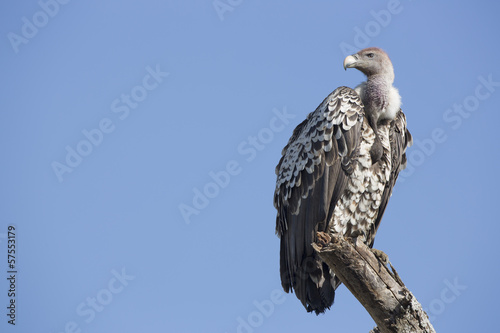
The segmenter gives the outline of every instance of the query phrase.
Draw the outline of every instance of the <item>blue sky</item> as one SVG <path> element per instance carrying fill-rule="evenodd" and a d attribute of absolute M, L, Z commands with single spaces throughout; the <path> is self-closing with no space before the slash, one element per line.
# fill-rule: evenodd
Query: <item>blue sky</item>
<path fill-rule="evenodd" d="M 5 332 L 299 332 L 324 329 L 340 332 L 367 332 L 375 325 L 364 309 L 343 286 L 338 289 L 333 309 L 320 317 L 306 313 L 295 295 L 282 293 L 279 278 L 279 239 L 275 236 L 274 171 L 282 150 L 296 125 L 339 85 L 356 86 L 364 77 L 356 70 L 343 71 L 343 57 L 366 46 L 378 46 L 390 53 L 414 145 L 408 152 L 409 166 L 397 183 L 374 244 L 387 254 L 407 286 L 427 310 L 438 332 L 494 331 L 498 325 L 488 313 L 497 308 L 498 248 L 494 240 L 500 229 L 497 213 L 500 151 L 496 142 L 500 89 L 498 4 L 491 1 L 374 1 L 311 2 L 226 0 L 214 1 L 30 1 L 3 3 L 0 11 L 2 94 L 0 128 L 0 148 L 2 153 L 0 239 L 0 331 Z M 9 226 L 15 227 L 16 254 L 15 298 L 8 296 L 7 250 Z M 16 305 L 16 326 L 8 324 L 7 307 L 13 298 Z"/>

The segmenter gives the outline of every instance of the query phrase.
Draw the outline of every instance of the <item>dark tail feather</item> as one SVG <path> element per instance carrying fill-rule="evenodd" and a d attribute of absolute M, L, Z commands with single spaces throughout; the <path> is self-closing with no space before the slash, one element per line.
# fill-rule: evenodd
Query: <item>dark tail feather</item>
<path fill-rule="evenodd" d="M 303 270 L 300 278 L 296 277 L 293 288 L 295 291 L 296 295 L 308 312 L 314 312 L 318 315 L 323 313 L 333 305 L 335 294 L 335 290 L 338 280 L 330 275 L 330 270 L 326 264 L 318 261 L 315 271 L 307 270 Z"/>

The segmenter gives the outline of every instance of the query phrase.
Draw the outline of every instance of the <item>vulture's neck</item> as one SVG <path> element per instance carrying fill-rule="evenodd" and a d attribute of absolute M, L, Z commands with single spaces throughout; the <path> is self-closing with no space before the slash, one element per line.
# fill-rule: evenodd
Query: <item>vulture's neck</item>
<path fill-rule="evenodd" d="M 392 86 L 394 78 L 393 72 L 388 73 L 378 74 L 368 76 L 367 81 L 362 83 L 355 89 L 360 96 L 364 105 L 366 117 L 370 126 L 373 130 L 375 134 L 375 140 L 370 150 L 373 165 L 378 162 L 382 156 L 383 150 L 378 131 L 378 126 L 384 119 L 393 120 L 400 108 L 401 103 L 401 99 L 397 89 Z"/>
<path fill-rule="evenodd" d="M 392 84 L 385 75 L 372 75 L 367 78 L 365 90 L 364 94 L 362 95 L 362 99 L 368 112 L 374 112 L 380 114 L 385 108 L 388 103 L 389 91 L 392 86 Z"/>
<path fill-rule="evenodd" d="M 394 75 L 392 71 L 391 73 L 376 74 L 368 76 L 367 81 L 362 83 L 355 89 L 360 96 L 365 107 L 365 113 L 375 124 L 381 122 L 379 121 L 387 119 L 391 120 L 394 119 L 401 105 L 401 99 L 397 89 L 392 84 L 394 80 Z"/>

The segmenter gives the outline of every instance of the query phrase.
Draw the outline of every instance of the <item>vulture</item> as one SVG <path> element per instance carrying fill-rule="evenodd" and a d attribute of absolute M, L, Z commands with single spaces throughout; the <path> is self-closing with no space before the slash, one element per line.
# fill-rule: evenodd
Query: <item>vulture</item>
<path fill-rule="evenodd" d="M 394 72 L 389 56 L 380 48 L 370 47 L 346 57 L 343 64 L 345 69 L 354 67 L 366 75 L 366 80 L 353 89 L 343 86 L 336 89 L 301 123 L 295 128 L 291 137 L 282 152 L 282 156 L 276 168 L 277 179 L 274 196 L 274 205 L 277 210 L 276 232 L 280 240 L 280 272 L 282 287 L 287 292 L 294 292 L 308 312 L 322 313 L 333 304 L 336 289 L 340 284 L 339 280 L 324 262 L 316 255 L 312 246 L 318 232 L 334 233 L 353 238 L 359 237 L 372 248 L 376 233 L 399 173 L 406 165 L 406 149 L 412 145 L 412 137 L 407 129 L 406 118 L 401 109 L 401 98 L 397 89 L 393 86 Z"/>

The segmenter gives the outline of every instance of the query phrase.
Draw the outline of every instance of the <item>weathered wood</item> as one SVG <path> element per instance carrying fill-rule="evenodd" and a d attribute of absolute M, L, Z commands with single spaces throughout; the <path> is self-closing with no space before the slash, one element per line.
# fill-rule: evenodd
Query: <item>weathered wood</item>
<path fill-rule="evenodd" d="M 367 310 L 378 326 L 370 332 L 391 333 L 398 333 L 405 332 L 412 333 L 427 332 L 431 333 L 435 331 L 427 316 L 420 304 L 409 290 L 404 285 L 392 266 L 393 273 L 387 267 L 387 256 L 380 251 L 371 249 L 360 240 L 354 239 L 348 239 L 332 234 L 318 233 L 318 241 L 312 245 L 318 253 L 322 260 L 326 262 L 340 280 Z"/>

